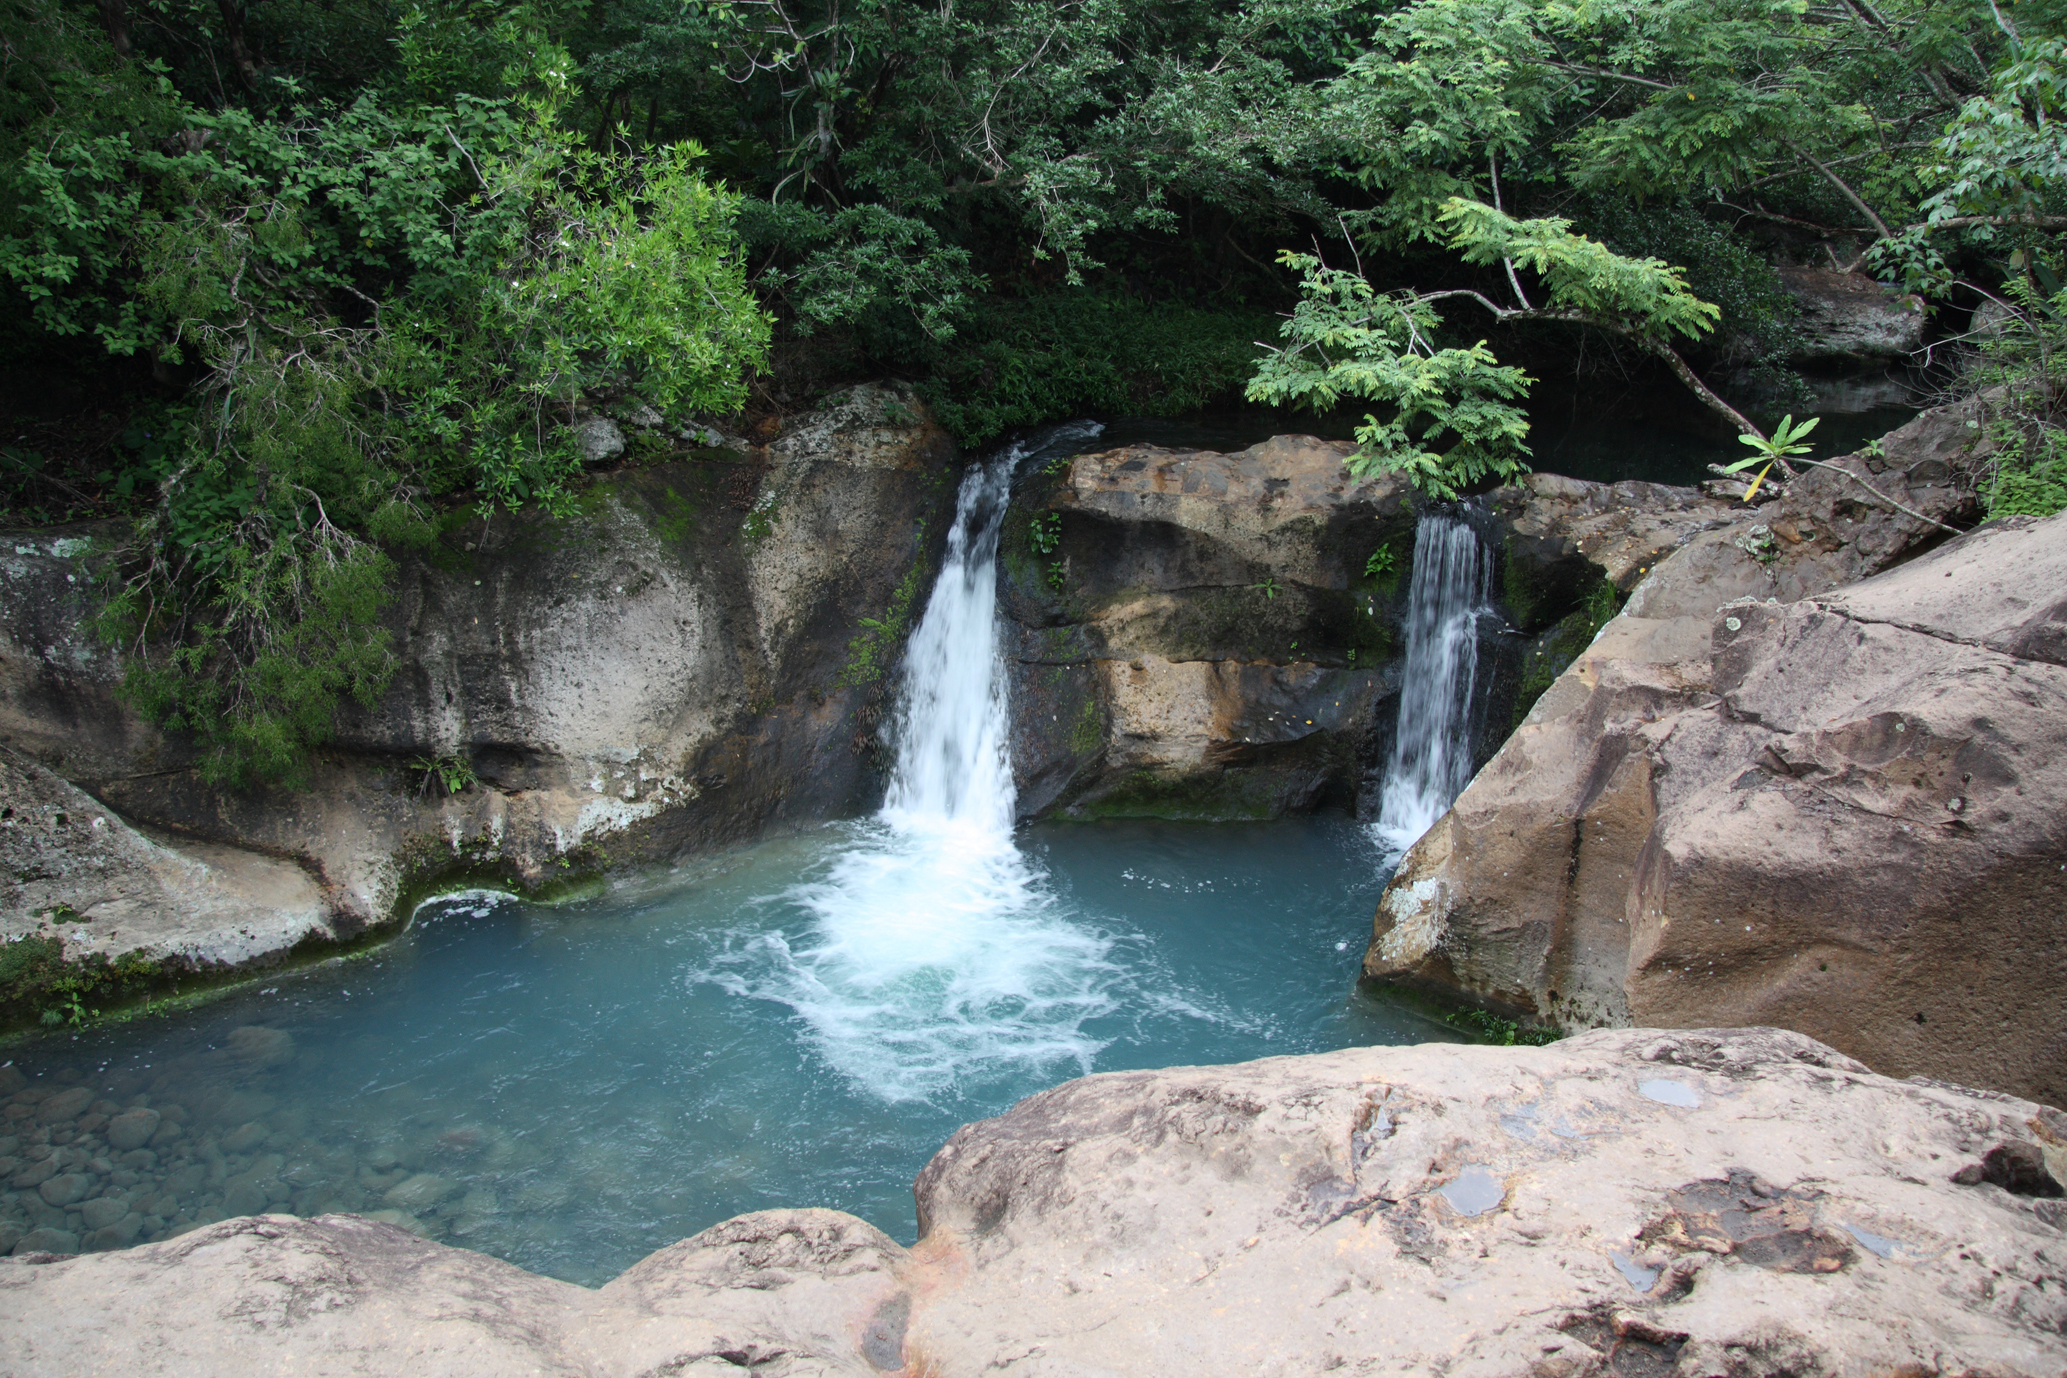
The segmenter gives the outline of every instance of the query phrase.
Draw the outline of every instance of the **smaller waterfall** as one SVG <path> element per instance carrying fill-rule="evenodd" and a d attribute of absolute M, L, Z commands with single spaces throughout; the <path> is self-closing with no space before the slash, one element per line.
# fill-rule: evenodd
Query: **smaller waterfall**
<path fill-rule="evenodd" d="M 1468 522 L 1450 513 L 1430 512 L 1418 524 L 1408 607 L 1406 659 L 1394 747 L 1382 787 L 1380 815 L 1372 830 L 1395 861 L 1438 820 L 1470 780 L 1472 772 L 1472 707 L 1478 667 L 1477 621 L 1489 607 L 1493 556 Z"/>

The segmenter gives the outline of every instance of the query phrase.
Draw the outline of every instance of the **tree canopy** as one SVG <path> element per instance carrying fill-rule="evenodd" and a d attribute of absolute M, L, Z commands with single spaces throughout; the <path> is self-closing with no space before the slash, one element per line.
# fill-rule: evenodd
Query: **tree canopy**
<path fill-rule="evenodd" d="M 792 404 L 842 376 L 909 376 L 967 442 L 1074 412 L 1185 409 L 1240 389 L 1262 402 L 1367 408 L 1357 466 L 1399 470 L 1439 497 L 1515 473 L 1528 462 L 1529 340 L 1575 331 L 1631 351 L 1741 432 L 1759 434 L 1733 395 L 1748 377 L 1783 382 L 1795 317 L 1774 265 L 1808 262 L 1869 274 L 1959 311 L 2000 303 L 1984 361 L 2014 400 L 1999 416 L 2009 502 L 2044 505 L 2063 447 L 2048 365 L 2062 316 L 2064 26 L 2058 0 L 983 0 L 947 6 L 879 0 L 0 0 L 0 289 L 10 297 L 10 364 L 112 381 L 125 424 L 96 451 L 0 450 L 0 495 L 17 521 L 121 514 L 137 529 L 106 624 L 135 649 L 133 691 L 152 714 L 196 733 L 220 779 L 290 773 L 344 696 L 378 693 L 389 665 L 379 621 L 394 552 L 455 511 L 565 504 L 583 469 L 572 426 L 592 411 L 641 405 L 682 420 Z"/>

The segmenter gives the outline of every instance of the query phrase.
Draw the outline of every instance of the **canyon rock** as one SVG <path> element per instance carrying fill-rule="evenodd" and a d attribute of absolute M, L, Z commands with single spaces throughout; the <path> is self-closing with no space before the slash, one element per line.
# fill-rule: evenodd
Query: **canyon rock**
<path fill-rule="evenodd" d="M 131 956 L 190 970 L 234 964 L 290 949 L 308 939 L 332 940 L 331 912 L 315 879 L 294 863 L 247 850 L 141 830 L 100 801 L 23 755 L 0 748 L 0 943 L 34 938 L 71 960 Z"/>
<path fill-rule="evenodd" d="M 2067 1093 L 2067 748 L 2067 518 L 2002 520 L 1856 583 L 1847 579 L 1909 556 L 1928 531 L 1919 521 L 1853 500 L 1856 484 L 1815 473 L 1751 523 L 1700 534 L 1657 566 L 1430 833 L 1409 852 L 1381 901 L 1364 971 L 1562 1026 L 1776 1024 L 1805 1031 L 1888 1073 L 1941 1076 L 2058 1102 Z M 1942 456 L 1965 429 L 1956 413 L 1927 416 L 1890 440 L 1878 474 L 1856 459 L 1855 470 L 1926 511 L 1945 509 Z"/>
<path fill-rule="evenodd" d="M 766 1211 L 733 1219 L 653 1255 L 594 1292 L 354 1216 L 241 1218 L 119 1253 L 0 1260 L 0 1372 L 12 1374 L 507 1374 L 1034 1375 L 1171 1375 L 1438 1372 L 1481 1378 L 1653 1373 L 1805 1378 L 1871 1373 L 2065 1375 L 2067 1116 L 2010 1096 L 1878 1075 L 1811 1038 L 1775 1030 L 1599 1031 L 1544 1048 L 1377 1047 L 1231 1066 L 1111 1073 L 1067 1083 L 956 1133 L 917 1181 L 923 1236 L 908 1250 L 857 1219 L 827 1210 Z M 67 1243 L 46 1229 L 23 1243 Z"/>
<path fill-rule="evenodd" d="M 1397 607 L 1413 545 L 1412 489 L 1396 475 L 1359 480 L 1344 468 L 1351 444 L 1281 435 L 1234 454 L 1137 445 L 1076 456 L 1059 475 L 1035 474 L 1017 492 L 1001 536 L 1000 601 L 1008 620 L 1006 648 L 1015 706 L 1014 765 L 1022 814 L 1191 818 L 1265 817 L 1355 795 L 1385 698 L 1397 691 Z M 1394 563 L 1385 573 L 1366 572 L 1372 556 L 1387 548 Z"/>
<path fill-rule="evenodd" d="M 1422 500 L 1397 474 L 1358 479 L 1345 466 L 1353 445 L 1288 434 L 1232 453 L 1137 445 L 1086 454 L 1023 480 L 1001 535 L 1000 588 L 1015 709 L 1013 756 L 1022 815 L 1263 818 L 1324 803 L 1366 805 L 1390 745 L 1405 650 L 1404 624 Z M 1488 546 L 1500 552 L 1499 614 L 1480 641 L 1473 758 L 1488 759 L 1525 707 L 1599 628 L 1588 607 L 1641 581 L 1661 559 L 1702 535 L 1743 524 L 1744 508 L 1690 489 L 1640 482 L 1606 485 L 1535 473 L 1467 511 Z"/>
<path fill-rule="evenodd" d="M 1800 307 L 1801 338 L 1792 355 L 1796 361 L 1811 363 L 1856 363 L 1904 358 L 1922 347 L 1925 315 L 1921 298 L 1900 294 L 1866 275 L 1813 267 L 1783 267 L 1778 270 L 1782 287 Z"/>
<path fill-rule="evenodd" d="M 596 477 L 570 518 L 506 512 L 451 528 L 427 554 L 400 556 L 397 595 L 386 616 L 400 668 L 374 708 L 347 708 L 335 743 L 312 755 L 309 789 L 217 790 L 197 775 L 188 745 L 143 723 L 117 693 L 122 665 L 89 629 L 114 532 L 104 527 L 12 537 L 0 551 L 0 745 L 16 753 L 3 787 L 34 792 L 39 829 L 71 829 L 35 884 L 8 891 L 0 924 L 64 939 L 69 954 L 88 939 L 44 920 L 54 912 L 89 916 L 92 940 L 232 964 L 286 951 L 302 940 L 341 941 L 393 920 L 416 892 L 446 876 L 476 877 L 538 889 L 618 863 L 665 858 L 868 807 L 880 791 L 873 744 L 891 673 L 950 514 L 955 446 L 906 388 L 865 384 L 836 393 L 758 450 L 716 448 Z M 52 818 L 103 819 L 108 838 L 85 834 Z M 447 795 L 439 764 L 455 769 L 464 788 Z M 271 920 L 238 923 L 253 907 L 271 910 Z"/>

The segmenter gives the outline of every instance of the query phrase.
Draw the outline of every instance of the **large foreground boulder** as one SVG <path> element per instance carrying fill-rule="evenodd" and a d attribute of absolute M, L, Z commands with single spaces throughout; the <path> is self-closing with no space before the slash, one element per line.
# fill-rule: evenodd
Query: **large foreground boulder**
<path fill-rule="evenodd" d="M 1900 555 L 1903 518 L 1894 514 L 1807 510 L 1807 482 L 1757 524 L 1703 535 L 1661 564 L 1401 866 L 1381 902 L 1364 971 L 1373 978 L 1419 984 L 1564 1026 L 1776 1024 L 1805 1031 L 1891 1074 L 1928 1074 L 2059 1102 L 2067 1092 L 2067 517 L 2004 520 L 1851 585 L 1841 576 Z"/>
<path fill-rule="evenodd" d="M 772 1211 L 739 1217 L 653 1255 L 594 1293 L 352 1216 L 241 1218 L 123 1253 L 0 1261 L 0 1373 L 12 1375 L 658 1375 L 1198 1375 L 1440 1373 L 1477 1378 L 1666 1374 L 1687 1378 L 1815 1378 L 1875 1374 L 2056 1378 L 2065 1373 L 2067 1116 L 2019 1099 L 1879 1076 L 1809 1038 L 1756 1030 L 1599 1032 L 1545 1048 L 1372 1048 L 1222 1067 L 1108 1074 L 1071 1082 L 958 1132 L 918 1179 L 923 1238 L 910 1250 L 837 1211 Z"/>

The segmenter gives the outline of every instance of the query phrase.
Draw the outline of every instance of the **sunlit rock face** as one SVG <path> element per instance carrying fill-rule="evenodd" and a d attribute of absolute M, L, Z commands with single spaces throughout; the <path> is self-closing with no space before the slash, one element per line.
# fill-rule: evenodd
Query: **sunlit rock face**
<path fill-rule="evenodd" d="M 2008 519 L 1956 540 L 1871 500 L 1855 481 L 1820 471 L 1739 525 L 1703 534 L 1661 562 L 1404 863 L 1378 911 L 1366 975 L 1432 987 L 1568 1026 L 1777 1024 L 1807 1032 L 1889 1074 L 1945 1077 L 2056 1102 L 2067 1096 L 2067 930 L 2067 519 Z M 1948 516 L 1958 494 L 1943 481 L 1963 430 L 1958 414 L 1935 414 L 1890 437 L 1876 467 L 1853 458 L 1853 471 L 1919 511 Z"/>
<path fill-rule="evenodd" d="M 1415 537 L 1411 489 L 1395 475 L 1359 480 L 1344 467 L 1353 445 L 1281 435 L 1234 454 L 1139 445 L 1088 453 L 1023 483 L 1003 531 L 1000 600 L 1013 636 L 1006 649 L 1015 705 L 1014 760 L 1022 813 L 1210 819 L 1260 817 L 1354 798 L 1367 769 L 1384 703 L 1397 689 L 1399 600 Z M 1390 565 L 1366 572 L 1373 555 L 1387 548 Z"/>
<path fill-rule="evenodd" d="M 1454 1372 L 1492 1378 L 1657 1373 L 1769 1378 L 1848 1373 L 2063 1375 L 2067 1118 L 2015 1097 L 1881 1077 L 1812 1039 L 1768 1029 L 1597 1032 L 1543 1048 L 1373 1047 L 1230 1066 L 1113 1073 L 1066 1083 L 957 1133 L 917 1180 L 922 1236 L 910 1249 L 838 1211 L 781 1209 L 741 1216 L 652 1255 L 597 1291 L 554 1281 L 357 1216 L 239 1218 L 137 1249 L 67 1259 L 30 1251 L 0 1262 L 0 1364 L 22 1373 L 580 1374 L 1025 1375 Z"/>

